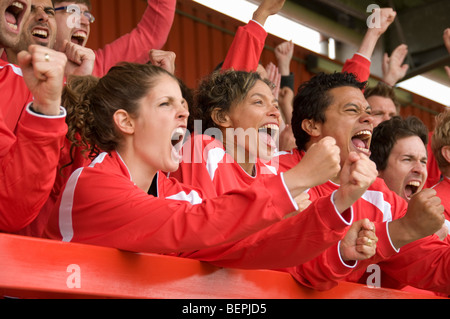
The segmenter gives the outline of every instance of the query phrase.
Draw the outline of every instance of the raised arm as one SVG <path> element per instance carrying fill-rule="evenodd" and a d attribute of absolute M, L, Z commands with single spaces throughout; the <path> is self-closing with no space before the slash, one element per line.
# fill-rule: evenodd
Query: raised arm
<path fill-rule="evenodd" d="M 106 74 L 110 68 L 119 62 L 124 61 L 140 63 L 146 63 L 149 59 L 148 53 L 152 49 L 161 49 L 166 42 L 173 23 L 176 5 L 176 0 L 148 0 L 148 6 L 139 24 L 131 32 L 108 44 L 102 49 L 95 51 L 96 57 L 95 65 L 93 75 L 100 77 Z"/>

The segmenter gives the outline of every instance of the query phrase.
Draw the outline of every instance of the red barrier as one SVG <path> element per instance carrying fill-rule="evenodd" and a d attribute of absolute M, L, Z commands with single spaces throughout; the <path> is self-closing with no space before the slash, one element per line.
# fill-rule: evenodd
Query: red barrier
<path fill-rule="evenodd" d="M 0 234 L 0 295 L 22 298 L 129 298 L 184 299 L 332 299 L 398 299 L 435 298 L 430 295 L 424 295 L 380 288 L 374 288 L 352 283 L 342 283 L 333 289 L 323 292 L 316 291 L 301 286 L 286 273 L 266 270 L 243 270 L 219 268 L 205 263 L 193 260 L 152 254 L 140 254 L 121 251 L 109 248 L 72 243 L 68 243 L 4 234 Z"/>

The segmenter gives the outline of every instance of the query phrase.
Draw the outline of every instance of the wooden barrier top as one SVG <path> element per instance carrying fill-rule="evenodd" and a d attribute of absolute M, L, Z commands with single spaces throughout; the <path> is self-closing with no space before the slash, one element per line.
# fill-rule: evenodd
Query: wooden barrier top
<path fill-rule="evenodd" d="M 0 234 L 0 296 L 19 298 L 104 298 L 149 299 L 420 299 L 437 298 L 433 296 L 381 288 L 372 288 L 362 285 L 344 282 L 329 291 L 317 291 L 301 286 L 288 273 L 266 270 L 245 270 L 221 268 L 199 261 L 188 259 L 153 254 L 133 253 L 110 248 L 73 243 L 69 243 L 5 234 Z"/>

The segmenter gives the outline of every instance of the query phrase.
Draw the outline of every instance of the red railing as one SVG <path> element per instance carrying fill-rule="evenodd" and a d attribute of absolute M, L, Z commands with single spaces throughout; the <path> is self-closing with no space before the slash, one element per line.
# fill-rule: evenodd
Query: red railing
<path fill-rule="evenodd" d="M 380 288 L 374 288 L 352 283 L 342 283 L 329 291 L 321 292 L 303 287 L 285 273 L 267 270 L 241 270 L 220 268 L 194 260 L 151 254 L 131 253 L 109 248 L 72 243 L 68 243 L 4 234 L 0 234 L 0 296 L 23 298 L 134 298 L 168 299 L 323 299 L 398 299 L 435 298 L 432 296 Z"/>

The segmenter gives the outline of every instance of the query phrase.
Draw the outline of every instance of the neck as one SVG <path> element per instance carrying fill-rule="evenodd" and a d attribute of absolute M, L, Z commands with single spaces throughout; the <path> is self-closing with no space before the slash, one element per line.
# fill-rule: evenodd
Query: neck
<path fill-rule="evenodd" d="M 8 48 L 9 49 L 5 49 L 6 55 L 7 53 L 7 58 L 8 62 L 13 64 L 18 65 L 17 53 L 15 53 L 12 49 Z M 2 52 L 1 54 L 3 54 Z"/>
<path fill-rule="evenodd" d="M 255 176 L 255 169 L 256 157 L 251 154 L 243 147 L 239 145 L 236 141 L 232 141 L 232 142 L 227 144 L 227 139 L 225 138 L 223 142 L 225 150 L 228 154 L 232 156 L 235 162 L 239 164 L 244 171 L 251 176 Z"/>
<path fill-rule="evenodd" d="M 147 193 L 150 188 L 152 182 L 157 172 L 157 170 L 142 162 L 139 157 L 134 155 L 132 152 L 128 152 L 124 149 L 120 150 L 118 149 L 117 151 L 120 155 L 122 159 L 127 167 L 131 176 L 132 181 L 136 184 L 136 186 L 142 190 Z"/>

